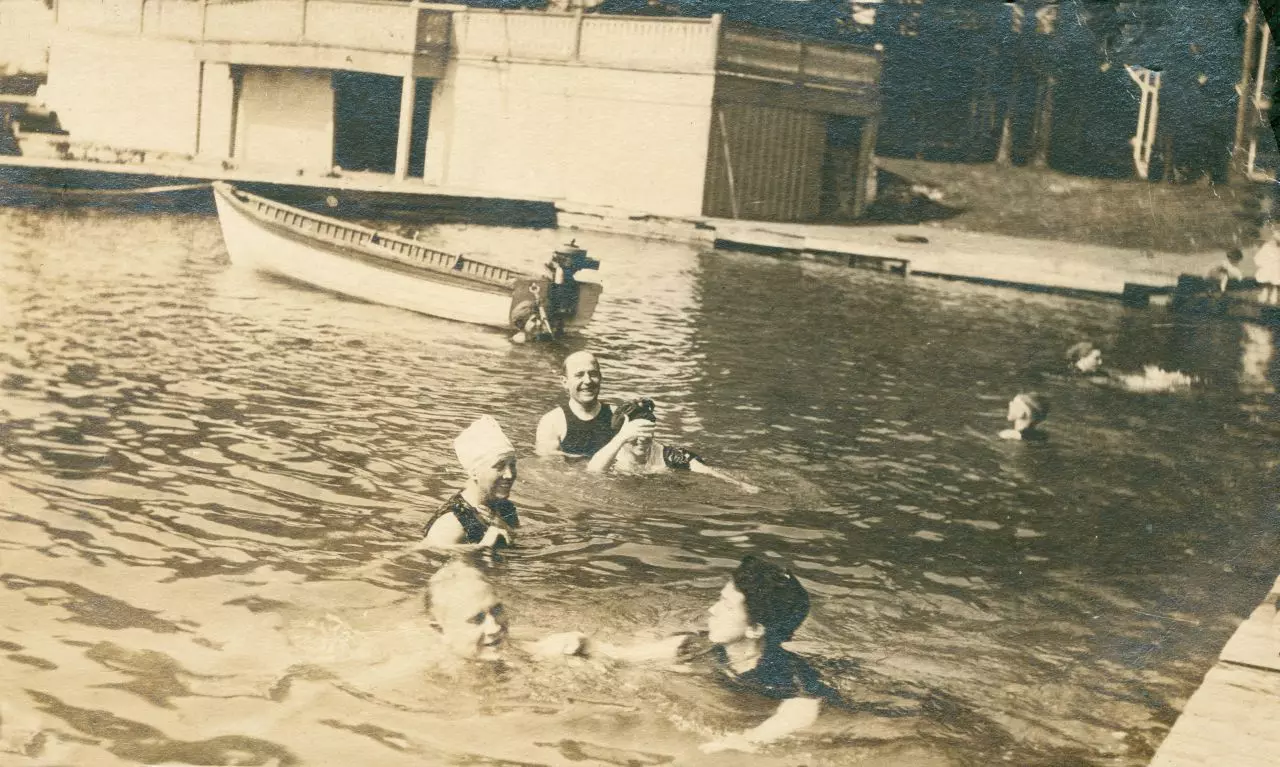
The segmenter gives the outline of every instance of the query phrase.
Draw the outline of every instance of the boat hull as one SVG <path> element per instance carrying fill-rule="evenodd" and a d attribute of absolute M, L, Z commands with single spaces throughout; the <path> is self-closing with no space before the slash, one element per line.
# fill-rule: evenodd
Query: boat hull
<path fill-rule="evenodd" d="M 513 288 L 521 275 L 505 269 L 454 257 L 405 239 L 315 215 L 235 191 L 223 184 L 214 184 L 214 197 L 224 241 L 233 263 L 349 297 L 446 319 L 504 329 L 511 327 Z M 600 285 L 583 282 L 577 314 L 566 322 L 566 329 L 577 330 L 591 318 L 599 296 Z"/>
<path fill-rule="evenodd" d="M 393 263 L 379 264 L 370 259 L 355 258 L 317 243 L 310 243 L 264 226 L 244 212 L 220 190 L 214 195 L 226 248 L 233 262 L 260 271 L 299 281 L 318 288 L 358 299 L 452 320 L 503 328 L 509 326 L 510 291 L 481 290 L 456 280 L 448 281 L 431 279 L 434 275 L 411 275 Z"/>

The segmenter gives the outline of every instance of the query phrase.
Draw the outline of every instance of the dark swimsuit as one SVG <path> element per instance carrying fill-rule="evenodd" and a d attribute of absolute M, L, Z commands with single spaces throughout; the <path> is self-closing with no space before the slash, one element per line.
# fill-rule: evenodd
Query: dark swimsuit
<path fill-rule="evenodd" d="M 662 445 L 662 456 L 664 464 L 670 469 L 679 470 L 689 470 L 691 462 L 701 459 L 697 455 L 685 448 Z"/>
<path fill-rule="evenodd" d="M 733 671 L 724 647 L 710 642 L 705 632 L 688 635 L 678 654 L 678 660 L 683 663 L 708 667 L 719 682 L 734 690 L 748 692 L 776 700 L 795 698 L 817 698 L 832 704 L 841 702 L 839 692 L 822 681 L 817 671 L 800 656 L 778 647 L 766 651 L 754 668 L 741 674 Z"/>
<path fill-rule="evenodd" d="M 517 510 L 514 504 L 508 500 L 494 500 L 487 505 L 498 517 L 489 519 L 457 493 L 448 500 L 431 518 L 426 524 L 423 530 L 424 537 L 435 522 L 446 514 L 453 514 L 462 527 L 467 543 L 480 543 L 491 524 L 496 523 L 501 527 L 509 530 L 519 526 Z"/>
<path fill-rule="evenodd" d="M 561 452 L 575 456 L 590 457 L 611 441 L 615 433 L 611 424 L 613 415 L 611 407 L 606 404 L 602 404 L 599 412 L 595 418 L 589 421 L 580 420 L 565 403 L 559 406 L 564 414 L 566 425 L 566 432 L 560 443 Z"/>

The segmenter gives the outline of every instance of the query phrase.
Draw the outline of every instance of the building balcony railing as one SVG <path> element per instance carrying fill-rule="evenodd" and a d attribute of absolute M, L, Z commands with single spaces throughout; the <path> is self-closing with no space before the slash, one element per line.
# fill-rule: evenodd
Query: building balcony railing
<path fill-rule="evenodd" d="M 565 14 L 518 10 L 504 11 L 381 0 L 57 0 L 58 26 L 203 42 L 316 46 L 392 53 L 431 54 L 444 58 L 526 61 L 699 74 L 723 74 L 843 90 L 875 89 L 880 73 L 880 54 L 869 49 L 795 37 L 763 29 L 721 23 L 721 18 L 637 17 L 598 14 Z"/>
<path fill-rule="evenodd" d="M 726 26 L 721 37 L 718 55 L 718 70 L 725 73 L 796 83 L 805 83 L 839 89 L 858 90 L 877 87 L 882 63 L 878 52 L 868 49 L 819 41 L 805 40 L 754 28 Z"/>
<path fill-rule="evenodd" d="M 383 2 L 376 0 L 58 0 L 57 25 L 66 28 L 105 31 L 196 42 L 319 46 L 391 53 L 443 53 L 447 48 L 449 36 L 449 12 L 400 2 Z"/>

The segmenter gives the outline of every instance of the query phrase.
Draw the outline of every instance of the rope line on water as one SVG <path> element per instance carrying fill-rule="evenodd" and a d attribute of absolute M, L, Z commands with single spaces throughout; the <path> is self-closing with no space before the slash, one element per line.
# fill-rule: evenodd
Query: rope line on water
<path fill-rule="evenodd" d="M 205 182 L 169 185 L 162 185 L 132 189 L 76 189 L 38 185 L 23 184 L 4 181 L 0 181 L 0 188 L 13 188 L 28 191 L 35 191 L 58 195 L 79 196 L 126 196 L 156 194 L 193 190 L 209 187 L 212 182 Z"/>

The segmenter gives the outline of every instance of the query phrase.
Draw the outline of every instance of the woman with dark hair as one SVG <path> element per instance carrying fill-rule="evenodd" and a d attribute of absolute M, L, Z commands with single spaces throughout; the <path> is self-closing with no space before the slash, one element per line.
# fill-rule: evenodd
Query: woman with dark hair
<path fill-rule="evenodd" d="M 666 445 L 650 437 L 651 430 L 630 429 L 627 425 L 645 421 L 656 424 L 655 405 L 652 399 L 636 399 L 615 406 L 612 424 L 614 437 L 594 454 L 588 463 L 588 471 L 602 473 L 611 468 L 620 473 L 633 474 L 657 473 L 672 470 L 688 470 L 696 473 L 707 474 L 731 483 L 748 493 L 758 492 L 759 488 L 709 466 L 697 455 L 685 448 Z"/>
<path fill-rule="evenodd" d="M 814 723 L 824 703 L 843 704 L 839 692 L 822 682 L 817 672 L 804 658 L 783 648 L 809 614 L 810 602 L 806 589 L 790 571 L 752 553 L 743 558 L 709 610 L 706 632 L 680 634 L 653 642 L 623 648 L 589 641 L 585 650 L 591 654 L 627 661 L 675 662 L 686 667 L 701 668 L 730 689 L 781 701 L 773 715 L 759 725 L 703 744 L 701 749 L 708 753 L 726 750 L 753 751 Z"/>

